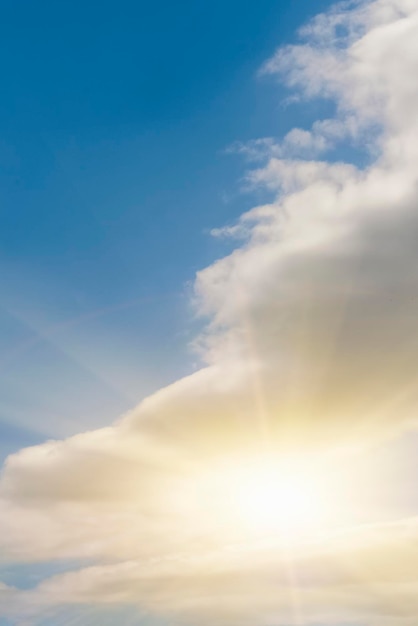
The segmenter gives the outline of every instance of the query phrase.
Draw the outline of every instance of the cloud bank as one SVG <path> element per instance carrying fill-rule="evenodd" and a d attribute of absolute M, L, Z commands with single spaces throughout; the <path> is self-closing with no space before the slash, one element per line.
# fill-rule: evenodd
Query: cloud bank
<path fill-rule="evenodd" d="M 418 615 L 418 525 L 415 519 L 361 526 L 299 545 L 291 560 L 282 545 L 244 542 L 236 528 L 219 528 L 207 494 L 191 497 L 194 477 L 229 460 L 264 455 L 301 457 L 315 465 L 325 455 L 335 467 L 360 447 L 416 428 L 418 399 L 418 86 L 418 6 L 413 0 L 377 0 L 342 4 L 317 17 L 301 31 L 299 44 L 279 49 L 260 71 L 286 83 L 301 101 L 325 97 L 336 105 L 333 118 L 316 120 L 311 129 L 292 129 L 282 141 L 258 140 L 240 149 L 258 162 L 247 174 L 248 184 L 270 190 L 273 200 L 242 215 L 237 224 L 218 233 L 240 237 L 233 253 L 198 273 L 195 282 L 195 307 L 207 324 L 195 343 L 205 365 L 199 371 L 154 394 L 111 427 L 25 449 L 7 458 L 0 484 L 0 553 L 6 563 L 70 558 L 95 561 L 95 565 L 52 577 L 28 592 L 0 586 L 0 608 L 14 619 L 34 619 L 46 607 L 80 604 L 133 604 L 174 620 L 228 624 L 346 623 L 397 626 L 415 623 Z M 353 149 L 361 151 L 369 164 L 360 168 L 347 159 Z"/>

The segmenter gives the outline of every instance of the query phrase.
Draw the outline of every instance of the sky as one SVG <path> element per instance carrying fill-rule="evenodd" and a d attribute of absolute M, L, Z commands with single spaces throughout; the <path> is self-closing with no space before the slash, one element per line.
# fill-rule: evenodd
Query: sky
<path fill-rule="evenodd" d="M 255 7 L 253 3 L 191 1 L 180 4 L 131 2 L 3 3 L 1 26 L 1 72 L 4 88 L 0 105 L 1 273 L 1 456 L 20 446 L 75 433 L 87 426 L 100 426 L 131 407 L 150 392 L 190 371 L 191 359 L 187 347 L 196 329 L 185 292 L 196 271 L 218 257 L 227 248 L 209 236 L 210 230 L 233 221 L 252 201 L 241 193 L 242 161 L 226 152 L 232 143 L 268 134 L 307 112 L 282 109 L 274 81 L 256 79 L 258 67 L 280 42 L 292 39 L 294 28 L 327 3 L 316 1 L 302 11 L 300 3 L 263 1 Z"/>
<path fill-rule="evenodd" d="M 415 0 L 299 1 L 252 2 L 189 0 L 180 3 L 108 2 L 14 3 L 4 0 L 1 19 L 0 190 L 0 626 L 132 625 L 151 626 L 414 626 L 418 617 L 417 372 L 418 92 L 418 9 Z"/>

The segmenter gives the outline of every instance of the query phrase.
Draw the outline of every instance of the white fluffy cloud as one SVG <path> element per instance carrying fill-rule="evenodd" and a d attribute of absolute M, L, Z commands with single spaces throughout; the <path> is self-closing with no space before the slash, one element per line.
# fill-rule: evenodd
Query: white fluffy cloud
<path fill-rule="evenodd" d="M 151 611 L 198 622 L 205 618 L 221 623 L 287 624 L 296 609 L 308 623 L 352 622 L 396 626 L 413 623 L 417 616 L 418 525 L 414 520 L 363 528 L 298 549 L 292 575 L 282 549 L 269 545 L 235 546 L 232 535 L 221 535 L 215 518 L 183 492 L 191 477 L 231 458 L 248 458 L 267 448 L 272 455 L 327 453 L 348 446 L 384 438 L 416 426 L 418 353 L 418 81 L 418 6 L 413 0 L 379 0 L 341 5 L 316 19 L 302 31 L 302 43 L 279 50 L 261 70 L 280 77 L 303 98 L 329 97 L 337 105 L 334 119 L 316 121 L 311 129 L 292 129 L 282 142 L 267 140 L 252 143 L 246 151 L 262 160 L 247 176 L 251 185 L 267 187 L 275 198 L 243 215 L 235 226 L 223 232 L 243 236 L 240 248 L 197 274 L 195 285 L 196 307 L 209 322 L 196 343 L 206 364 L 201 370 L 154 394 L 112 427 L 21 451 L 7 459 L 0 485 L 0 552 L 6 561 L 45 560 L 57 558 L 97 559 L 98 565 L 47 580 L 30 593 L 0 588 L 0 599 L 16 597 L 15 611 L 35 615 L 39 607 L 70 603 L 137 603 Z M 312 155 L 346 147 L 348 141 L 367 152 L 370 165 L 361 169 L 350 163 L 314 160 Z M 297 599 L 291 594 L 290 574 L 299 579 Z"/>

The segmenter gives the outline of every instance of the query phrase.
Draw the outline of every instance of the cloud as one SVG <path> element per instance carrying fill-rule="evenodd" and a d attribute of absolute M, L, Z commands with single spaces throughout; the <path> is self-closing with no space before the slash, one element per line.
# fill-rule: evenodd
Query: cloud
<path fill-rule="evenodd" d="M 301 32 L 302 43 L 279 50 L 264 66 L 263 72 L 277 76 L 304 98 L 329 98 L 337 105 L 334 119 L 316 121 L 310 130 L 294 129 L 280 142 L 261 140 L 247 148 L 259 163 L 246 175 L 250 185 L 270 190 L 272 201 L 243 215 L 232 229 L 219 232 L 245 237 L 233 253 L 198 273 L 195 283 L 195 307 L 207 324 L 194 344 L 204 363 L 202 369 L 151 396 L 113 426 L 20 451 L 6 461 L 0 484 L 0 553 L 5 561 L 47 560 L 57 558 L 92 559 L 97 565 L 50 579 L 32 591 L 18 592 L 16 612 L 69 603 L 137 603 L 153 612 L 196 621 L 212 620 L 220 624 L 256 623 L 286 625 L 299 604 L 308 623 L 334 624 L 338 621 L 396 626 L 412 623 L 418 613 L 416 579 L 418 533 L 416 520 L 370 526 L 321 540 L 319 545 L 303 544 L 294 556 L 299 590 L 296 600 L 291 592 L 289 565 L 282 547 L 240 543 L 238 528 L 221 528 L 203 492 L 191 498 L 193 479 L 230 459 L 248 459 L 265 452 L 275 456 L 298 456 L 314 464 L 327 453 L 337 471 L 353 460 L 356 446 L 381 440 L 416 427 L 418 352 L 418 212 L 418 7 L 410 0 L 378 0 L 341 5 L 316 19 Z M 368 151 L 372 163 L 364 168 L 342 162 L 313 159 L 339 142 L 355 142 Z"/>
<path fill-rule="evenodd" d="M 228 148 L 228 153 L 239 154 L 245 157 L 250 161 L 262 161 L 268 158 L 288 158 L 297 157 L 312 158 L 321 154 L 331 151 L 344 139 L 355 139 L 357 125 L 354 117 L 345 116 L 345 119 L 326 119 L 316 121 L 309 130 L 296 127 L 287 133 L 281 141 L 270 137 L 252 140 L 244 143 L 236 142 Z M 363 148 L 368 147 L 363 135 L 361 144 Z M 218 229 L 214 229 L 216 235 Z"/>
<path fill-rule="evenodd" d="M 418 523 L 414 520 L 378 526 L 364 527 L 336 536 L 314 546 L 301 546 L 293 551 L 291 564 L 288 554 L 280 544 L 268 543 L 252 546 L 231 546 L 226 550 L 201 553 L 195 559 L 186 554 L 167 560 L 129 561 L 93 566 L 74 572 L 57 575 L 42 583 L 34 590 L 19 593 L 17 601 L 26 608 L 26 615 L 46 608 L 92 604 L 105 605 L 130 604 L 171 619 L 194 623 L 203 617 L 221 624 L 287 624 L 299 619 L 311 620 L 302 623 L 335 624 L 343 619 L 362 620 L 371 626 L 408 624 L 418 610 L 416 572 L 418 564 Z"/>

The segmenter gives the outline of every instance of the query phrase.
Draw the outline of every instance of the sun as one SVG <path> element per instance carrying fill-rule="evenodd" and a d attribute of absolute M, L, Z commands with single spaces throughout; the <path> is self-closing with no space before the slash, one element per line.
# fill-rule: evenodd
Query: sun
<path fill-rule="evenodd" d="M 234 485 L 231 491 L 232 501 L 238 517 L 250 530 L 261 533 L 284 532 L 289 535 L 309 531 L 317 527 L 324 515 L 324 505 L 319 487 L 311 477 L 294 469 L 269 463 L 240 469 L 234 478 Z"/>
<path fill-rule="evenodd" d="M 209 468 L 201 474 L 195 474 L 182 490 L 173 494 L 175 505 L 195 528 L 211 529 L 225 538 L 232 536 L 240 540 L 264 538 L 278 536 L 289 539 L 308 538 L 313 537 L 317 531 L 321 531 L 330 519 L 329 494 L 325 488 L 323 477 L 312 464 L 308 464 L 298 461 L 273 460 L 269 457 L 235 459 Z"/>

